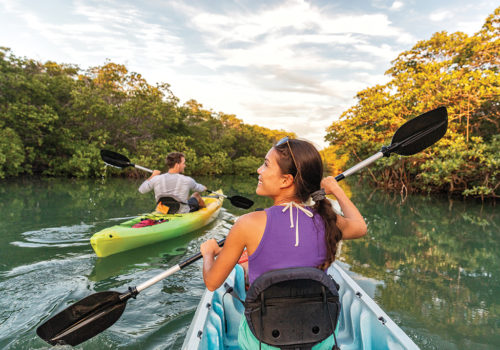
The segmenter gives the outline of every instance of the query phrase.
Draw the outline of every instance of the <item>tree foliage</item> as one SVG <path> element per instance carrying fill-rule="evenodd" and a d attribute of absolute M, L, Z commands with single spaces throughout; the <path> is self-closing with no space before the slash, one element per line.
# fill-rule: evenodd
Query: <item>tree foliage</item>
<path fill-rule="evenodd" d="M 446 135 L 438 144 L 416 155 L 404 159 L 386 159 L 371 167 L 371 180 L 388 188 L 399 190 L 404 188 L 417 191 L 438 192 L 444 191 L 461 194 L 466 196 L 497 197 L 500 177 L 500 99 L 499 57 L 500 47 L 500 7 L 487 19 L 481 30 L 471 37 L 461 32 L 449 34 L 445 32 L 437 32 L 428 40 L 418 42 L 411 50 L 401 53 L 386 73 L 393 78 L 387 84 L 375 86 L 357 93 L 357 104 L 342 114 L 340 118 L 328 128 L 326 139 L 338 148 L 338 155 L 349 155 L 348 166 L 371 155 L 383 145 L 388 144 L 393 133 L 406 121 L 422 113 L 440 106 L 446 106 L 449 114 L 449 127 Z"/>
<path fill-rule="evenodd" d="M 106 148 L 127 154 L 135 163 L 158 169 L 165 169 L 164 158 L 171 151 L 185 152 L 188 166 L 185 172 L 200 175 L 231 174 L 245 174 L 255 172 L 261 160 L 271 145 L 286 133 L 246 124 L 234 116 L 207 110 L 193 99 L 181 105 L 166 83 L 151 85 L 138 73 L 129 72 L 125 66 L 107 61 L 104 65 L 83 71 L 73 65 L 63 65 L 52 62 L 41 63 L 31 59 L 15 57 L 7 48 L 0 48 L 0 178 L 22 174 L 39 174 L 49 176 L 93 177 L 100 176 L 104 173 L 141 176 L 132 168 L 120 172 L 106 169 L 99 156 L 99 149 Z"/>

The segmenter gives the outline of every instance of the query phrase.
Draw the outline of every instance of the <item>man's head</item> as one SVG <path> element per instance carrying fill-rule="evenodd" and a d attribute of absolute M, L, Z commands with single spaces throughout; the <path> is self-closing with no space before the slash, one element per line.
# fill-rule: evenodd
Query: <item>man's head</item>
<path fill-rule="evenodd" d="M 166 163 L 169 169 L 169 173 L 171 171 L 179 173 L 183 173 L 185 166 L 185 157 L 183 153 L 177 152 L 173 152 L 169 154 L 168 155 L 166 159 Z"/>

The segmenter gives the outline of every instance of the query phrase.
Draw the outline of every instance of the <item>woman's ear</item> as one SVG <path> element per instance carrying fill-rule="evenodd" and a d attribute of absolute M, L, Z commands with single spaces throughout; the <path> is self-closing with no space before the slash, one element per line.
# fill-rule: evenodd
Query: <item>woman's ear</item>
<path fill-rule="evenodd" d="M 292 186 L 294 182 L 294 179 L 292 175 L 290 174 L 284 174 L 286 175 L 282 175 L 281 178 L 280 188 L 286 188 Z"/>

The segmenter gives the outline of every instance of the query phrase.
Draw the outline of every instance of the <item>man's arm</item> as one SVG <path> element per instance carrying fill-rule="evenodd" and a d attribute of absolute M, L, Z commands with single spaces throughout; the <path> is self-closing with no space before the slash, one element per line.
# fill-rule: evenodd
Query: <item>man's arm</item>
<path fill-rule="evenodd" d="M 191 186 L 191 190 L 194 192 L 202 192 L 207 190 L 207 187 L 203 185 L 198 183 L 193 179 L 191 178 L 192 181 Z"/>
<path fill-rule="evenodd" d="M 161 174 L 162 173 L 158 170 L 154 170 L 151 176 L 146 180 L 142 183 L 138 190 L 139 190 L 140 193 L 146 193 L 150 191 L 154 188 L 151 180 L 156 176 Z"/>

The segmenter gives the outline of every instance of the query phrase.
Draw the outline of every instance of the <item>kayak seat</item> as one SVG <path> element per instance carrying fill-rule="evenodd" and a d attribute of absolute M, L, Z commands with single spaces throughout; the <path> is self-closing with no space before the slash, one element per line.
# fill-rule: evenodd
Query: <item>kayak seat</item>
<path fill-rule="evenodd" d="M 250 330 L 259 342 L 284 349 L 293 349 L 308 350 L 334 334 L 334 344 L 333 349 L 338 349 L 335 334 L 335 330 L 340 312 L 340 304 L 338 291 L 339 287 L 333 278 L 320 269 L 308 267 L 273 270 L 259 276 L 252 284 L 246 294 L 244 313 Z"/>
<path fill-rule="evenodd" d="M 371 298 L 369 294 L 362 289 L 352 279 L 342 268 L 344 264 L 336 262 L 330 266 L 327 272 L 340 284 L 339 292 L 341 308 L 335 332 L 337 343 L 343 350 L 357 350 L 361 349 L 386 350 L 419 349 L 414 343 Z M 244 270 L 240 265 L 236 265 L 227 278 L 224 284 L 213 292 L 206 291 L 198 307 L 182 349 L 239 350 L 238 333 L 244 312 L 244 305 L 235 298 L 230 296 L 226 285 L 231 286 L 241 299 L 246 300 Z M 321 343 L 321 349 L 330 349 L 333 345 L 335 338 L 332 336 Z M 259 340 L 254 337 L 253 342 L 244 345 L 255 345 L 247 349 L 259 349 Z M 244 335 L 252 335 L 247 324 Z M 267 348 L 265 344 L 261 344 L 263 349 Z"/>
<path fill-rule="evenodd" d="M 174 214 L 178 212 L 180 208 L 180 202 L 175 199 L 172 197 L 162 197 L 158 200 L 156 210 L 165 214 Z"/>

